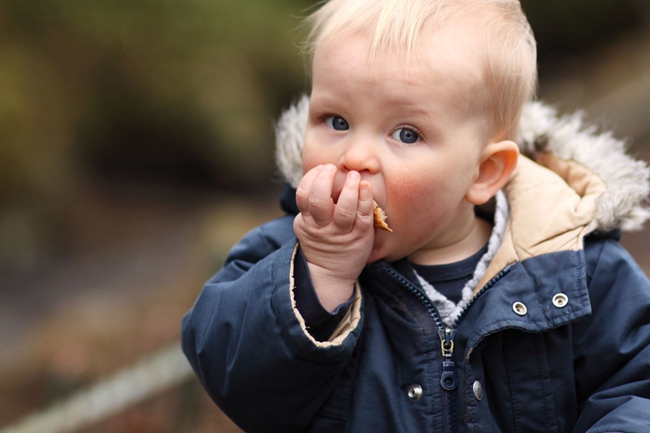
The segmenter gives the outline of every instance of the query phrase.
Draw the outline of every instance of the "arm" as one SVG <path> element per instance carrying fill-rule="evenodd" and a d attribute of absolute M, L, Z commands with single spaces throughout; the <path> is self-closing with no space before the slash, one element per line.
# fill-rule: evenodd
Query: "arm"
<path fill-rule="evenodd" d="M 625 250 L 612 240 L 599 242 L 586 249 L 589 288 L 592 306 L 592 315 L 574 324 L 576 361 L 576 383 L 581 410 L 574 432 L 648 432 L 650 424 L 650 283 L 642 271 Z"/>
<path fill-rule="evenodd" d="M 183 349 L 206 390 L 223 411 L 246 431 L 302 431 L 307 428 L 334 386 L 352 352 L 360 331 L 360 299 L 358 298 L 331 342 L 317 342 L 306 331 L 303 319 L 294 307 L 292 269 L 296 248 L 293 236 L 281 247 L 271 234 L 283 230 L 291 232 L 291 216 L 280 220 L 258 228 L 245 237 L 231 252 L 222 271 L 207 283 L 191 311 L 184 317 L 182 340 Z"/>

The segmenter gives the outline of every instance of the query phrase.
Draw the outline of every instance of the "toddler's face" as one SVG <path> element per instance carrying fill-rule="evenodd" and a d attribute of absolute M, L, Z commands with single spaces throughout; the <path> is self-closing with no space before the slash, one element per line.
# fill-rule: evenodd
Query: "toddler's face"
<path fill-rule="evenodd" d="M 463 237 L 468 219 L 473 213 L 473 207 L 464 197 L 476 179 L 484 145 L 484 118 L 472 112 L 470 97 L 479 75 L 476 70 L 470 72 L 465 69 L 468 58 L 456 52 L 450 57 L 450 46 L 440 40 L 407 65 L 398 56 L 380 55 L 369 62 L 370 39 L 363 35 L 357 35 L 331 44 L 317 47 L 313 63 L 313 82 L 309 115 L 303 153 L 303 173 L 320 164 L 333 164 L 339 169 L 334 186 L 333 200 L 337 200 L 347 172 L 355 170 L 372 185 L 373 197 L 389 216 L 387 222 L 393 233 L 377 230 L 370 262 L 383 258 L 392 261 L 408 256 L 419 250 L 443 248 Z"/>

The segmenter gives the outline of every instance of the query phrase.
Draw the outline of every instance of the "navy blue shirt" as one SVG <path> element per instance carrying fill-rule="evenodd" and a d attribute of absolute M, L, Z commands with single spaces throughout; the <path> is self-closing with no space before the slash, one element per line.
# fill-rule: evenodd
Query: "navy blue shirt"
<path fill-rule="evenodd" d="M 481 258 L 487 251 L 488 245 L 486 244 L 483 248 L 469 258 L 453 263 L 437 265 L 420 265 L 411 263 L 411 265 L 417 273 L 448 299 L 457 304 L 462 298 L 462 289 L 472 277 L 477 265 Z"/>

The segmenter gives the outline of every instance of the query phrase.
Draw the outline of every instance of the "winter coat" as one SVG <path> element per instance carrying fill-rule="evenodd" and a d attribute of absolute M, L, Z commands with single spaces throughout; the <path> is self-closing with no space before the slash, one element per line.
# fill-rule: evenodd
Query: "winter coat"
<path fill-rule="evenodd" d="M 537 103 L 527 105 L 521 120 L 520 147 L 523 155 L 512 177 L 504 189 L 509 215 L 503 226 L 496 253 L 477 276 L 476 289 L 446 324 L 436 303 L 427 297 L 403 260 L 392 264 L 381 260 L 364 268 L 351 307 L 328 342 L 313 339 L 295 302 L 293 272 L 297 242 L 291 226 L 296 208 L 290 197 L 284 203 L 289 214 L 253 230 L 231 251 L 223 269 L 207 283 L 195 304 L 183 321 L 183 348 L 203 386 L 222 410 L 246 432 L 650 432 L 650 282 L 617 240 L 621 229 L 637 229 L 649 216 L 642 203 L 648 192 L 648 169 L 624 154 L 622 144 L 608 135 L 595 135 L 592 130 L 583 130 L 579 116 L 557 118 L 550 108 Z M 278 163 L 288 181 L 295 187 L 300 179 L 300 152 L 308 102 L 305 98 L 283 115 L 278 128 Z"/>

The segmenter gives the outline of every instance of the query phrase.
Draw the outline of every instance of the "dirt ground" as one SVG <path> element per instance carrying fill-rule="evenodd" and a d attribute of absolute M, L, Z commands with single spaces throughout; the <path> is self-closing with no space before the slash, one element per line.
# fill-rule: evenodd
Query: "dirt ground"
<path fill-rule="evenodd" d="M 193 303 L 206 279 L 218 270 L 229 248 L 249 229 L 281 213 L 275 199 L 231 197 L 179 191 L 160 198 L 157 191 L 125 191 L 120 188 L 95 187 L 78 198 L 84 212 L 76 223 L 80 234 L 78 255 L 65 258 L 28 274 L 4 275 L 0 277 L 0 341 L 3 354 L 0 358 L 0 427 L 10 424 L 35 411 L 109 376 L 114 372 L 165 346 L 178 342 L 181 318 Z M 190 383 L 156 397 L 88 430 L 94 432 L 164 432 L 169 431 L 230 432 L 239 430 L 213 405 L 194 377 Z"/>

